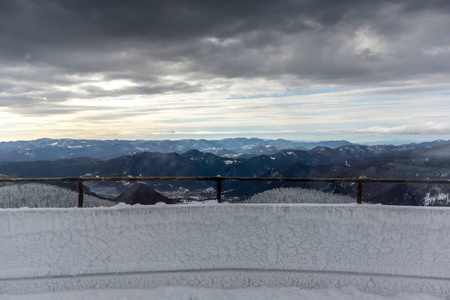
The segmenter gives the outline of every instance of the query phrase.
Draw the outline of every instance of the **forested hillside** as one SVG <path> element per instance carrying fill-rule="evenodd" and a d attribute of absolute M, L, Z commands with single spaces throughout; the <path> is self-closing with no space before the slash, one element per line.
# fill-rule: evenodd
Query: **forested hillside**
<path fill-rule="evenodd" d="M 38 207 L 77 207 L 78 193 L 64 188 L 45 184 L 9 184 L 7 185 L 0 186 L 0 208 L 14 208 L 27 207 L 31 208 Z M 111 201 L 102 199 L 88 195 L 84 195 L 84 207 L 97 207 L 101 206 L 106 207 L 112 206 L 118 203 Z"/>
<path fill-rule="evenodd" d="M 295 188 L 277 188 L 265 191 L 257 194 L 244 201 L 244 203 L 323 203 L 355 203 L 355 199 L 350 197 L 336 194 L 326 193 L 321 191 L 309 189 Z"/>

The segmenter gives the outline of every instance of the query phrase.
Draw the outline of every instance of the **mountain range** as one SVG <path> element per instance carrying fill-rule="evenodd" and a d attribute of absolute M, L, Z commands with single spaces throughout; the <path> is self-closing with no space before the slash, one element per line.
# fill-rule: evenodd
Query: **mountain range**
<path fill-rule="evenodd" d="M 298 142 L 280 139 L 274 140 L 266 140 L 255 138 L 232 138 L 220 140 L 206 140 L 202 139 L 198 140 L 189 139 L 172 141 L 173 140 L 164 140 L 160 141 L 152 140 L 90 140 L 68 139 L 49 139 L 45 138 L 36 140 L 28 141 L 0 142 L 0 161 L 21 161 L 54 160 L 67 158 L 84 157 L 88 157 L 100 159 L 110 159 L 125 155 L 132 155 L 142 152 L 183 153 L 190 150 L 197 150 L 223 156 L 235 157 L 238 156 L 248 156 L 264 154 L 272 154 L 284 149 L 307 150 L 320 146 L 335 148 L 345 145 L 352 145 L 347 141 Z"/>
<path fill-rule="evenodd" d="M 371 178 L 425 179 L 450 179 L 450 141 L 441 141 L 395 146 L 384 145 L 368 146 L 349 144 L 334 148 L 321 146 L 308 150 L 285 149 L 272 154 L 231 157 L 202 152 L 198 150 L 190 150 L 183 153 L 142 152 L 106 160 L 88 157 L 81 157 L 69 159 L 13 162 L 0 162 L 0 173 L 12 177 L 77 177 L 110 176 L 114 177 L 139 176 L 192 176 L 267 177 L 342 178 L 356 178 L 362 175 Z M 364 200 L 376 203 L 421 205 L 426 197 L 441 197 L 450 193 L 450 187 L 446 185 L 435 186 L 411 185 L 365 184 L 363 192 Z M 172 197 L 178 193 L 180 197 L 188 197 L 202 192 L 205 197 L 213 197 L 215 184 L 211 182 L 150 182 L 159 191 L 166 192 Z M 295 186 L 292 184 L 249 182 L 223 182 L 224 197 L 228 199 L 241 199 L 270 188 L 285 186 Z M 127 188 L 127 183 L 113 182 L 95 182 L 86 184 L 92 192 L 113 199 Z M 347 195 L 354 196 L 356 186 L 347 184 L 308 183 L 294 185 L 310 188 Z"/>

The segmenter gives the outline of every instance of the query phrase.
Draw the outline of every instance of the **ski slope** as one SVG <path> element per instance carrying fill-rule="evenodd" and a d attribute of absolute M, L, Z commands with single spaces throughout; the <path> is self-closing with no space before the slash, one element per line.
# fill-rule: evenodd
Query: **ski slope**
<path fill-rule="evenodd" d="M 389 300 L 392 295 L 426 295 L 424 299 L 435 297 L 450 299 L 450 208 L 400 207 L 347 204 L 332 205 L 304 204 L 202 204 L 197 205 L 117 206 L 110 208 L 28 209 L 0 209 L 0 299 L 25 299 L 48 292 L 55 296 L 67 293 L 80 297 L 93 291 L 107 294 L 112 289 L 134 293 L 140 290 L 160 291 L 168 287 L 173 287 L 172 291 L 184 291 L 189 288 L 211 294 L 225 288 L 229 293 L 247 287 L 247 293 L 267 288 L 314 293 L 328 291 L 336 298 L 339 293 L 370 293 Z"/>

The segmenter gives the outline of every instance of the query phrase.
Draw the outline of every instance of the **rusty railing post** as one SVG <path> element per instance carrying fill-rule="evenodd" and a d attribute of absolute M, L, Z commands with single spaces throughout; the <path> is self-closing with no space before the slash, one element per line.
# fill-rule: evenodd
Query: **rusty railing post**
<path fill-rule="evenodd" d="M 219 174 L 218 176 L 217 174 L 217 187 L 216 191 L 217 199 L 218 203 L 221 203 L 222 202 L 221 198 L 222 188 L 222 179 Z"/>
<path fill-rule="evenodd" d="M 367 177 L 363 175 L 361 175 L 357 180 L 357 202 L 358 204 L 362 204 L 362 184 L 364 179 L 367 179 Z"/>
<path fill-rule="evenodd" d="M 83 207 L 84 197 L 84 189 L 83 182 L 80 178 L 77 183 L 78 183 L 78 207 L 81 208 Z"/>
<path fill-rule="evenodd" d="M 357 185 L 357 202 L 358 204 L 362 204 L 362 182 L 358 182 Z"/>

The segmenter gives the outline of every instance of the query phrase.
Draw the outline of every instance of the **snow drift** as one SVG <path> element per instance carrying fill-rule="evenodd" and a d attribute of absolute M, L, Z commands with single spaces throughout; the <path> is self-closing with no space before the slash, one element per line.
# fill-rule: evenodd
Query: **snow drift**
<path fill-rule="evenodd" d="M 241 204 L 208 205 L 146 206 L 117 206 L 112 208 L 30 209 L 0 209 L 0 293 L 26 293 L 95 288 L 137 288 L 167 286 L 215 287 L 232 288 L 259 286 L 318 288 L 353 286 L 361 290 L 378 294 L 409 293 L 425 293 L 442 297 L 450 296 L 450 208 L 400 207 L 373 205 Z"/>

